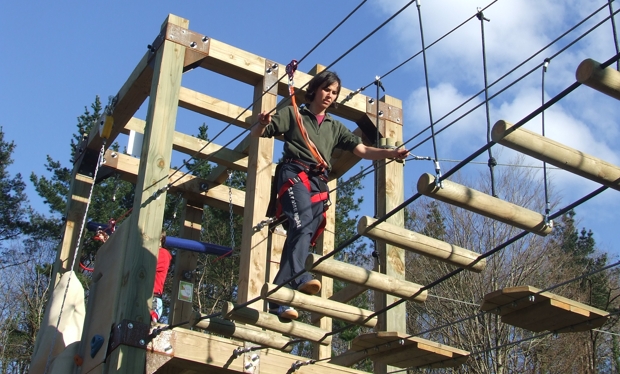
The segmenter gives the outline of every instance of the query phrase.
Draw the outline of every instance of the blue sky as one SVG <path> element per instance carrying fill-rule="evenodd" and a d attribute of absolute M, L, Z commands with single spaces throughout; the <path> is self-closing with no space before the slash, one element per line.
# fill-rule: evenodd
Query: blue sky
<path fill-rule="evenodd" d="M 190 20 L 190 29 L 239 48 L 282 63 L 301 58 L 361 1 L 333 1 L 317 0 L 310 2 L 280 1 L 168 1 L 98 2 L 61 0 L 53 2 L 2 2 L 0 11 L 3 15 L 0 63 L 0 123 L 8 139 L 17 145 L 11 172 L 21 172 L 26 180 L 31 172 L 45 175 L 46 154 L 70 167 L 68 142 L 76 129 L 77 118 L 98 94 L 105 104 L 108 96 L 116 94 L 159 31 L 159 27 L 170 12 Z M 493 82 L 607 2 L 602 0 L 576 1 L 498 0 L 483 13 L 491 21 L 484 24 L 489 82 Z M 429 49 L 427 54 L 433 120 L 437 120 L 484 88 L 480 22 L 474 18 Z M 617 165 L 620 136 L 616 119 L 620 117 L 618 102 L 586 87 L 580 88 L 546 112 L 546 136 Z M 421 46 L 418 13 L 414 4 L 334 66 L 346 87 L 353 89 L 365 86 L 419 51 Z M 370 0 L 300 65 L 300 70 L 308 71 L 317 63 L 329 65 L 404 5 L 402 0 Z M 546 98 L 552 97 L 573 83 L 576 67 L 585 57 L 604 62 L 616 53 L 611 25 L 608 21 L 553 59 L 545 76 Z M 422 59 L 418 56 L 382 80 L 388 95 L 403 99 L 405 140 L 430 125 Z M 437 152 L 440 160 L 461 160 L 486 143 L 486 112 L 481 108 L 460 120 L 437 137 Z M 473 16 L 477 7 L 485 7 L 493 1 L 438 0 L 421 2 L 424 39 L 428 45 Z M 517 122 L 539 106 L 541 101 L 541 72 L 537 70 L 490 102 L 490 124 L 500 119 Z M 615 222 L 620 202 L 617 191 L 608 191 L 576 210 L 580 225 L 593 230 L 600 248 L 618 254 L 620 250 L 616 243 Z M 191 72 L 183 80 L 183 85 L 244 107 L 252 103 L 251 88 L 202 72 Z M 610 13 L 606 7 L 582 26 L 536 57 L 492 88 L 493 94 L 565 47 Z M 565 205 L 596 189 L 595 184 L 558 170 L 551 170 L 550 176 Z M 407 162 L 405 197 L 411 196 L 419 175 L 424 172 L 434 173 L 430 162 Z M 192 135 L 203 121 L 215 129 L 221 124 L 181 111 L 176 128 Z M 466 173 L 488 175 L 486 154 L 464 169 Z M 495 153 L 499 163 L 509 163 L 515 155 L 512 151 L 498 147 Z M 44 214 L 47 210 L 30 185 L 27 192 L 33 206 Z M 434 155 L 429 142 L 412 151 L 419 155 Z M 539 117 L 528 124 L 527 128 L 540 132 L 541 122 Z M 457 113 L 462 113 L 483 100 L 478 96 Z M 442 170 L 449 170 L 455 163 L 442 161 Z M 453 115 L 435 126 L 442 127 L 457 117 Z M 229 137 L 235 136 L 242 130 L 231 128 Z M 145 104 L 136 115 L 144 119 Z M 370 205 L 362 214 L 373 215 Z M 541 165 L 536 160 L 526 159 L 531 165 Z M 373 86 L 365 94 L 375 95 Z M 226 138 L 215 143 L 225 144 Z"/>

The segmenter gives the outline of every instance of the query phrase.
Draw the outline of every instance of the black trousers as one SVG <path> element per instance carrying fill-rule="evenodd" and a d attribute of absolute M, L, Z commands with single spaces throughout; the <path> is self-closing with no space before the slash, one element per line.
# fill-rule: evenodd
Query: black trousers
<path fill-rule="evenodd" d="M 274 280 L 274 284 L 281 285 L 290 280 L 286 286 L 296 290 L 302 284 L 312 279 L 311 273 L 304 273 L 291 280 L 294 275 L 305 270 L 305 260 L 309 253 L 311 240 L 319 227 L 323 219 L 324 206 L 323 202 L 311 203 L 311 195 L 319 193 L 322 181 L 317 177 L 309 176 L 310 190 L 301 182 L 293 185 L 281 196 L 280 201 L 282 208 L 282 213 L 286 216 L 288 223 L 287 235 L 280 261 L 280 268 Z M 288 163 L 281 166 L 278 178 L 278 192 L 282 185 L 302 171 L 303 167 L 294 163 Z M 270 308 L 275 307 L 270 304 Z"/>

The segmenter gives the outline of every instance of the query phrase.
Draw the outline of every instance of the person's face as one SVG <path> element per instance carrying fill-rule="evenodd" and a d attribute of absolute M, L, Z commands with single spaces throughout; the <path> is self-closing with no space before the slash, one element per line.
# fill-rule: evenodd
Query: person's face
<path fill-rule="evenodd" d="M 333 101 L 337 99 L 339 87 L 338 83 L 335 82 L 330 85 L 324 84 L 316 93 L 313 102 L 315 108 L 320 110 L 321 112 L 326 110 L 333 102 Z"/>

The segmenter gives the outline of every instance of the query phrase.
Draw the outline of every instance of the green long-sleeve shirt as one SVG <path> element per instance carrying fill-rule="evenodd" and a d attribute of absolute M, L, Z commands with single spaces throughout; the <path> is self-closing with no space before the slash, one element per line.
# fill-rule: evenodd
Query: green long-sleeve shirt
<path fill-rule="evenodd" d="M 330 161 L 332 152 L 336 148 L 352 151 L 355 147 L 361 143 L 361 138 L 355 135 L 340 122 L 334 119 L 327 113 L 320 127 L 315 117 L 307 107 L 303 106 L 299 108 L 302 119 L 309 137 L 316 146 L 322 157 L 328 162 L 328 166 L 331 170 L 331 165 Z M 270 124 L 266 126 L 265 130 L 262 135 L 264 137 L 270 137 L 283 135 L 285 140 L 284 151 L 284 158 L 294 158 L 312 164 L 316 164 L 317 162 L 308 148 L 297 125 L 293 106 L 288 106 L 283 108 L 273 115 Z"/>

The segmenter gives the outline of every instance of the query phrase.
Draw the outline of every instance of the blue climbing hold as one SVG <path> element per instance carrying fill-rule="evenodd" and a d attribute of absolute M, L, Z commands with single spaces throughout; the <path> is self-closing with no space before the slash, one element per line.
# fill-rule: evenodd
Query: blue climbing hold
<path fill-rule="evenodd" d="M 91 353 L 90 351 L 91 358 L 94 358 L 97 353 L 102 346 L 104 341 L 104 340 L 103 336 L 99 335 L 94 335 L 91 341 Z"/>

